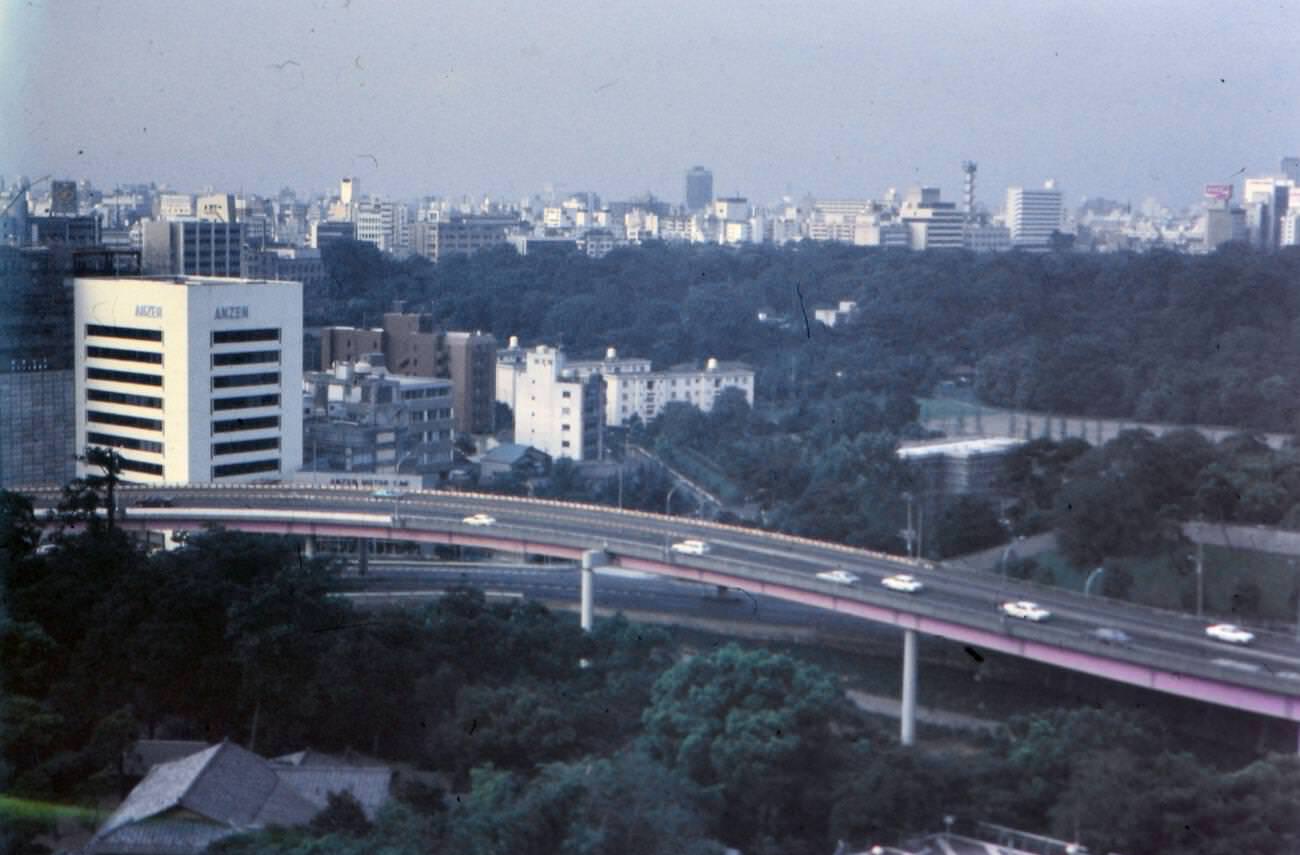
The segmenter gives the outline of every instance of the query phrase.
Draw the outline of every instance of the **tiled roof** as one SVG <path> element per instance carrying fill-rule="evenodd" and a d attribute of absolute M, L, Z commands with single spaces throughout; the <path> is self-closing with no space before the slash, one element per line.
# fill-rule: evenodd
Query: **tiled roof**
<path fill-rule="evenodd" d="M 111 832 L 98 834 L 83 851 L 89 855 L 171 855 L 191 855 L 203 851 L 209 844 L 239 832 L 227 826 L 199 820 L 162 818 L 123 826 Z"/>
<path fill-rule="evenodd" d="M 285 766 L 276 769 L 277 775 L 318 810 L 326 808 L 330 793 L 350 793 L 358 802 L 367 816 L 373 820 L 384 803 L 388 800 L 392 771 L 386 767 L 322 766 Z"/>
<path fill-rule="evenodd" d="M 280 777 L 266 760 L 231 743 L 225 742 L 186 757 L 154 766 L 94 836 L 86 850 L 92 853 L 124 852 L 195 853 L 207 845 L 195 843 L 200 837 L 272 825 L 294 825 L 308 822 L 320 809 Z M 182 812 L 186 815 L 183 823 L 163 815 Z M 159 848 L 148 848 L 156 837 Z"/>

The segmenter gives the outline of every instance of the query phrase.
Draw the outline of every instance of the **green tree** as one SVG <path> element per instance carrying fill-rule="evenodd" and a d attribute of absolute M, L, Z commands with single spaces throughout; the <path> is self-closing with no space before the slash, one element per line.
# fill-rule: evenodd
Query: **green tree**
<path fill-rule="evenodd" d="M 651 757 L 717 794 L 724 805 L 715 830 L 727 844 L 744 846 L 765 836 L 775 840 L 823 840 L 829 803 L 829 775 L 839 762 L 832 727 L 842 711 L 842 696 L 834 681 L 820 670 L 785 656 L 731 645 L 679 663 L 664 673 L 653 688 L 651 703 L 643 714 L 644 740 Z"/>

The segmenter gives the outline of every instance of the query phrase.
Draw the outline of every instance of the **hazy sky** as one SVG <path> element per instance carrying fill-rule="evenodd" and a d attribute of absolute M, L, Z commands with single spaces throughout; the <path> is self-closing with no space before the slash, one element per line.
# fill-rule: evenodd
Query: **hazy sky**
<path fill-rule="evenodd" d="M 1281 155 L 1300 154 L 1300 0 L 1288 2 L 850 2 L 554 2 L 319 0 L 67 2 L 0 0 L 0 174 L 86 178 L 99 183 L 159 181 L 185 189 L 323 190 L 348 173 L 362 177 L 363 190 L 406 197 L 489 193 L 517 198 L 552 185 L 559 192 L 591 189 L 613 199 L 647 191 L 675 201 L 683 197 L 683 171 L 696 162 L 713 168 L 716 190 L 770 202 L 785 193 L 857 198 L 921 182 L 941 185 L 946 199 L 959 197 L 962 159 L 978 160 L 980 201 L 1000 209 L 1007 184 L 1034 184 L 1054 176 L 1072 202 L 1085 195 L 1190 204 L 1205 182 L 1276 171 Z"/>

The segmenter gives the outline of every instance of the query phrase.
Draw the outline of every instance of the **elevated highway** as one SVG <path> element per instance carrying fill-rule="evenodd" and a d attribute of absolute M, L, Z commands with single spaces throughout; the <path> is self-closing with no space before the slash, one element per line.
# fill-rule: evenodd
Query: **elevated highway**
<path fill-rule="evenodd" d="M 904 741 L 911 741 L 907 711 L 915 705 L 917 632 L 1154 690 L 1300 723 L 1300 643 L 1290 637 L 1260 632 L 1251 646 L 1230 645 L 1205 636 L 1205 620 L 897 557 L 782 534 L 691 519 L 571 503 L 471 493 L 419 491 L 388 498 L 351 488 L 248 484 L 120 488 L 121 523 L 125 528 L 197 530 L 212 524 L 243 531 L 305 536 L 310 544 L 320 536 L 446 544 L 583 561 L 584 623 L 589 622 L 594 567 L 603 564 L 756 593 L 900 628 L 904 635 Z M 1003 601 L 1030 598 L 1053 613 L 1039 624 L 1007 617 L 998 609 Z M 901 572 L 911 573 L 927 586 L 918 594 L 897 593 L 880 586 L 880 579 Z M 857 584 L 843 585 L 818 579 L 816 573 L 838 567 L 861 577 Z M 703 555 L 683 555 L 669 548 L 687 537 L 708 542 L 710 549 Z M 1107 644 L 1092 634 L 1099 628 L 1120 629 L 1131 638 L 1127 644 Z M 55 490 L 32 491 L 38 507 L 50 507 L 58 497 Z M 487 514 L 495 521 L 478 527 L 464 521 L 474 514 Z"/>

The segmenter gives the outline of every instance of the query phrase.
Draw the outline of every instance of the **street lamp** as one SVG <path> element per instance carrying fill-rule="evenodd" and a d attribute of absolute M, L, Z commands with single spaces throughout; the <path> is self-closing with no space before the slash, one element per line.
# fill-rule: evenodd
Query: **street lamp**
<path fill-rule="evenodd" d="M 904 492 L 902 496 L 907 505 L 907 525 L 902 533 L 906 543 L 907 553 L 909 558 L 915 558 L 914 544 L 916 532 L 913 526 L 913 504 L 914 498 L 912 492 Z"/>
<path fill-rule="evenodd" d="M 666 497 L 665 506 L 665 516 L 671 516 L 671 499 L 674 493 L 682 486 L 682 482 L 676 482 L 669 491 Z"/>
<path fill-rule="evenodd" d="M 1104 566 L 1099 566 L 1092 571 L 1087 578 L 1083 591 L 1085 598 L 1090 597 L 1092 585 L 1095 580 L 1103 575 L 1105 570 Z"/>

